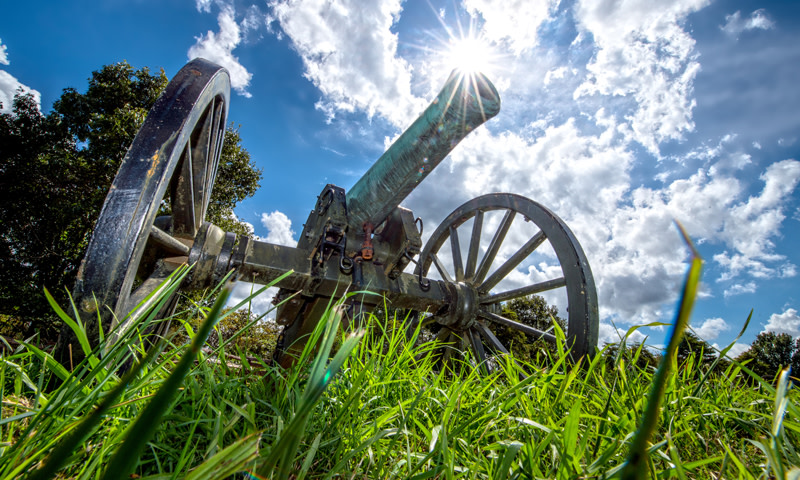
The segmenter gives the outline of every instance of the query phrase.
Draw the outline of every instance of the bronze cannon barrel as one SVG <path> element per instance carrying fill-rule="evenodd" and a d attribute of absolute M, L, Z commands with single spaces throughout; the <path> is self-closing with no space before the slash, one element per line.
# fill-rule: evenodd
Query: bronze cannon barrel
<path fill-rule="evenodd" d="M 437 96 L 427 108 L 356 183 L 346 194 L 349 226 L 359 228 L 369 222 L 376 228 L 450 152 L 468 133 L 496 115 L 500 109 L 499 94 L 487 77 L 479 73 L 466 73 L 454 70 Z"/>

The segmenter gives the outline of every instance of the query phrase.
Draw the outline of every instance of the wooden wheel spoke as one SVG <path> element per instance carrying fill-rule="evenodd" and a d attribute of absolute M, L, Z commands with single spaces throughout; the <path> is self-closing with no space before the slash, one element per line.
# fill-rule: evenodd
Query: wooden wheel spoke
<path fill-rule="evenodd" d="M 179 165 L 180 172 L 175 176 L 171 186 L 171 208 L 173 220 L 173 230 L 176 234 L 193 237 L 196 233 L 197 229 L 195 227 L 197 214 L 194 201 L 193 158 L 191 144 L 190 143 L 185 146 L 181 157 Z"/>
<path fill-rule="evenodd" d="M 216 141 L 213 129 L 215 113 L 216 99 L 214 99 L 207 108 L 203 118 L 199 123 L 197 129 L 192 136 L 193 142 L 192 155 L 196 160 L 193 165 L 192 175 L 195 186 L 193 199 L 195 208 L 200 214 L 198 217 L 203 219 L 211 185 L 209 179 L 213 173 L 210 170 L 213 164 L 213 149 Z M 200 228 L 200 222 L 196 222 L 195 229 Z"/>
<path fill-rule="evenodd" d="M 449 283 L 453 283 L 453 279 L 446 270 L 438 257 L 435 252 L 430 255 L 430 256 L 439 273 L 444 281 Z"/>
<path fill-rule="evenodd" d="M 479 267 L 473 279 L 473 283 L 482 283 L 498 252 L 513 221 L 516 211 L 508 209 L 502 221 L 499 228 L 495 234 Z"/>
<path fill-rule="evenodd" d="M 500 352 L 504 354 L 510 354 L 506 348 L 493 333 L 487 326 L 480 322 L 476 322 L 475 327 L 480 335 L 484 338 L 493 349 Z"/>
<path fill-rule="evenodd" d="M 169 255 L 180 256 L 188 256 L 190 252 L 190 247 L 170 235 L 166 232 L 155 226 L 152 226 L 150 232 L 150 239 L 165 253 Z"/>
<path fill-rule="evenodd" d="M 483 311 L 479 311 L 478 316 L 497 324 L 503 325 L 533 336 L 537 338 L 541 338 L 554 343 L 557 339 L 553 335 L 535 328 L 512 320 L 490 312 Z"/>
<path fill-rule="evenodd" d="M 210 199 L 211 194 L 216 176 L 218 165 L 217 159 L 221 153 L 221 148 L 224 137 L 224 127 L 221 123 L 224 107 L 223 103 L 219 98 L 215 98 L 213 104 L 213 119 L 210 130 L 209 146 L 206 159 L 207 163 L 203 203 L 204 214 Z"/>
<path fill-rule="evenodd" d="M 455 282 L 463 282 L 465 277 L 460 245 L 457 228 L 455 226 L 451 226 L 449 230 L 450 235 L 451 251 L 455 273 Z"/>
<path fill-rule="evenodd" d="M 544 232 L 540 231 L 528 240 L 528 242 L 516 252 L 488 278 L 478 287 L 478 291 L 489 291 L 503 279 L 522 262 L 532 254 L 546 239 Z"/>
<path fill-rule="evenodd" d="M 494 294 L 479 297 L 479 303 L 488 305 L 507 301 L 547 291 L 566 286 L 566 280 L 563 276 L 558 278 L 519 288 Z"/>
<path fill-rule="evenodd" d="M 470 280 L 473 278 L 477 264 L 477 258 L 479 253 L 480 241 L 483 219 L 483 212 L 479 210 L 474 217 L 471 237 L 469 247 L 465 275 L 466 279 Z"/>
<path fill-rule="evenodd" d="M 474 354 L 476 362 L 480 365 L 482 369 L 485 369 L 485 365 L 487 358 L 483 343 L 481 339 L 480 335 L 477 330 L 471 329 L 468 332 L 471 347 Z"/>

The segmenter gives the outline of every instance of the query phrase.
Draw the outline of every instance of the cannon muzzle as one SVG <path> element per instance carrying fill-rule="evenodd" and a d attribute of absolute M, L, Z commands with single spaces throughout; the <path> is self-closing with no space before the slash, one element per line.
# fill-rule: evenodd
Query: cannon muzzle
<path fill-rule="evenodd" d="M 479 73 L 465 73 L 455 69 L 438 95 L 422 114 L 389 148 L 346 194 L 349 225 L 358 228 L 368 223 L 377 227 L 450 152 L 467 134 L 497 114 L 501 108 L 499 94 L 487 77 Z"/>

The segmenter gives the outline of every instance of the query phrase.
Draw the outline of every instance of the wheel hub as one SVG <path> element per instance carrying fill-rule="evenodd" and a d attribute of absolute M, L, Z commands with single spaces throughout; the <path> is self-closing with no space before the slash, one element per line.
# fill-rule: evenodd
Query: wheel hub
<path fill-rule="evenodd" d="M 448 283 L 447 286 L 450 297 L 450 301 L 447 313 L 439 318 L 438 323 L 448 326 L 451 330 L 460 331 L 467 330 L 475 323 L 478 306 L 478 294 L 474 287 L 464 283 L 461 282 L 457 283 Z"/>

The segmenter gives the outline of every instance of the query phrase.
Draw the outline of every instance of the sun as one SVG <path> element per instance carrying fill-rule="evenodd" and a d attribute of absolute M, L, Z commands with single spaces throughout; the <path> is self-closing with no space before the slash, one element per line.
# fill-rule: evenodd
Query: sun
<path fill-rule="evenodd" d="M 447 47 L 443 53 L 445 63 L 452 69 L 457 69 L 464 73 L 482 73 L 487 74 L 494 70 L 494 63 L 496 56 L 488 42 L 481 38 L 469 35 L 461 38 L 453 37 L 449 40 Z"/>

